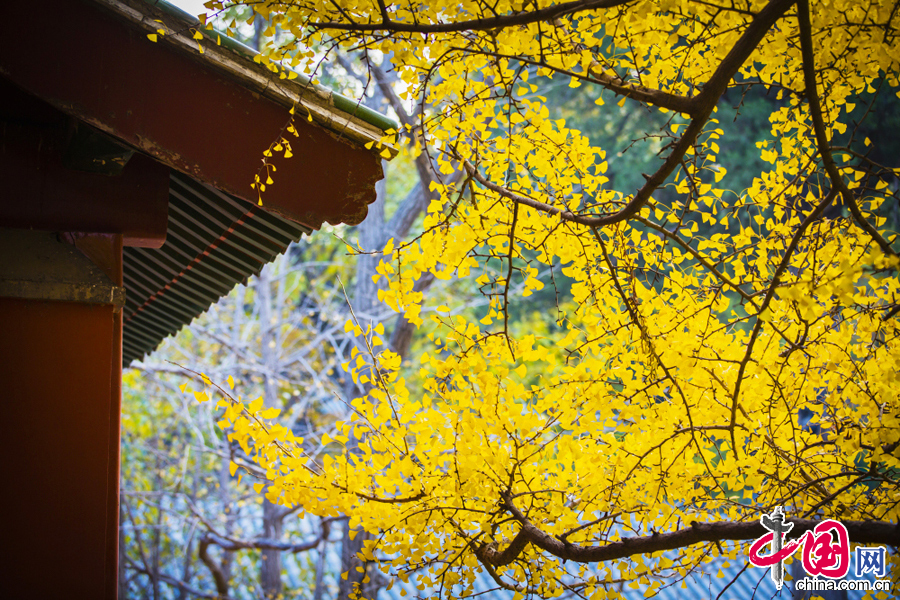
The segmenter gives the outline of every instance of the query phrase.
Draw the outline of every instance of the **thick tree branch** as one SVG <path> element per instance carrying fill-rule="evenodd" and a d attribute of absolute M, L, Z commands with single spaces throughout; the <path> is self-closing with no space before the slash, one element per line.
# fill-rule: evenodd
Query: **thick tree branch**
<path fill-rule="evenodd" d="M 227 578 L 222 569 L 208 553 L 209 545 L 213 542 L 210 536 L 204 536 L 200 541 L 198 547 L 198 556 L 200 559 L 209 570 L 213 577 L 218 594 L 218 598 L 228 597 L 229 583 Z"/>
<path fill-rule="evenodd" d="M 675 145 L 661 167 L 650 176 L 625 207 L 614 214 L 598 217 L 592 226 L 602 226 L 614 224 L 628 219 L 637 214 L 650 198 L 651 194 L 663 184 L 668 177 L 681 162 L 688 149 L 694 144 L 713 111 L 719 99 L 738 70 L 757 47 L 773 24 L 785 14 L 795 0 L 772 0 L 753 20 L 704 86 L 701 93 L 695 97 L 696 111 L 684 134 Z"/>
<path fill-rule="evenodd" d="M 502 567 L 512 563 L 527 546 L 531 541 L 529 535 L 523 527 L 519 532 L 507 546 L 503 551 L 498 550 L 496 543 L 487 544 L 483 545 L 476 550 L 476 555 L 483 561 L 495 567 Z"/>
<path fill-rule="evenodd" d="M 833 186 L 840 192 L 842 200 L 848 208 L 854 220 L 879 246 L 886 255 L 896 254 L 888 243 L 862 213 L 854 195 L 848 187 L 834 161 L 826 131 L 820 100 L 817 89 L 814 54 L 808 0 L 798 0 L 798 18 L 804 78 L 806 88 L 805 93 L 808 102 L 816 138 L 818 150 Z"/>
<path fill-rule="evenodd" d="M 562 541 L 536 527 L 508 498 L 504 500 L 504 507 L 523 527 L 505 551 L 487 547 L 480 551 L 480 557 L 497 566 L 503 566 L 513 561 L 530 543 L 559 558 L 581 563 L 594 563 L 682 548 L 704 542 L 735 541 L 755 539 L 767 533 L 759 521 L 733 522 L 692 523 L 690 527 L 672 532 L 623 539 L 619 541 L 596 546 L 583 546 Z M 900 545 L 900 529 L 895 523 L 876 521 L 842 521 L 848 532 L 850 541 L 865 544 L 882 544 L 896 547 Z M 786 519 L 795 525 L 792 532 L 795 537 L 813 528 L 822 521 L 790 518 Z"/>
<path fill-rule="evenodd" d="M 575 0 L 533 11 L 447 23 L 407 23 L 390 20 L 386 12 L 382 10 L 382 21 L 378 23 L 310 22 L 309 27 L 320 30 L 338 30 L 360 32 L 384 31 L 418 33 L 442 33 L 487 30 L 508 27 L 526 25 L 537 22 L 549 21 L 587 10 L 606 9 L 628 4 L 634 0 Z"/>

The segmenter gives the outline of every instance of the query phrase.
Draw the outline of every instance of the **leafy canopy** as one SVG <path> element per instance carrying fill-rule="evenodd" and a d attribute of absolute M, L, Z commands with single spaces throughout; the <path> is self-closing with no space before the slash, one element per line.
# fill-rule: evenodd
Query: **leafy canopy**
<path fill-rule="evenodd" d="M 463 183 L 437 186 L 420 235 L 412 242 L 383 248 L 380 298 L 429 332 L 435 349 L 421 357 L 420 369 L 407 372 L 375 331 L 348 321 L 367 342 L 347 366 L 371 393 L 352 402 L 356 415 L 334 440 L 346 448 L 316 464 L 304 457 L 301 440 L 254 417 L 257 405 L 229 404 L 222 425 L 268 469 L 270 499 L 321 515 L 350 514 L 354 523 L 377 535 L 363 553 L 452 597 L 469 592 L 476 572 L 486 570 L 501 587 L 552 597 L 568 592 L 595 599 L 614 595 L 611 581 L 636 581 L 651 590 L 681 578 L 713 555 L 738 556 L 741 541 L 762 534 L 757 518 L 777 505 L 798 519 L 841 518 L 854 542 L 897 544 L 900 359 L 896 236 L 886 221 L 897 201 L 897 170 L 870 159 L 871 142 L 856 133 L 876 93 L 894 94 L 900 65 L 899 18 L 894 1 L 694 1 L 690 0 L 448 1 L 297 0 L 253 3 L 257 15 L 294 36 L 267 55 L 312 70 L 325 49 L 361 50 L 374 63 L 390 57 L 413 118 L 403 120 L 411 154 L 426 152 L 440 174 L 464 170 Z M 541 91 L 561 80 L 596 100 L 665 115 L 665 127 L 642 133 L 660 149 L 636 190 L 610 187 L 606 160 L 624 149 L 597 147 L 591 135 L 554 118 Z M 717 122 L 717 105 L 728 88 L 771 92 L 771 140 L 757 145 L 766 167 L 744 190 L 720 187 L 729 165 L 719 161 L 719 146 L 741 129 Z M 430 305 L 413 284 L 428 271 L 440 279 L 474 279 L 491 303 L 483 318 Z M 544 310 L 557 326 L 541 336 L 518 331 L 509 320 L 510 307 L 532 292 L 564 281 L 572 293 Z M 812 521 L 798 521 L 797 534 Z"/>

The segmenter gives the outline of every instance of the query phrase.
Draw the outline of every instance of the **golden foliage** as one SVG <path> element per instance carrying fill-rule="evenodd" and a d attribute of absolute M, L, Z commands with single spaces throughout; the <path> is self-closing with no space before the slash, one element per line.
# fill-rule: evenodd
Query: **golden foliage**
<path fill-rule="evenodd" d="M 407 99 L 427 107 L 421 130 L 440 174 L 466 169 L 463 184 L 438 186 L 420 237 L 385 249 L 383 301 L 421 325 L 431 316 L 440 347 L 421 358 L 422 394 L 411 395 L 396 355 L 380 346 L 379 331 L 360 332 L 370 345 L 348 365 L 372 393 L 352 401 L 357 416 L 341 428 L 345 452 L 310 465 L 286 432 L 265 429 L 230 406 L 222 425 L 270 471 L 269 498 L 321 515 L 350 514 L 354 523 L 380 536 L 364 550 L 404 574 L 416 571 L 420 586 L 441 584 L 448 595 L 467 592 L 478 569 L 486 569 L 501 586 L 551 597 L 570 590 L 589 598 L 608 597 L 610 580 L 638 581 L 649 590 L 679 578 L 713 554 L 737 555 L 741 545 L 708 543 L 721 535 L 658 548 L 649 542 L 693 523 L 752 521 L 779 504 L 792 516 L 894 524 L 898 519 L 900 349 L 897 342 L 898 259 L 879 209 L 884 201 L 896 202 L 896 175 L 848 149 L 849 113 L 862 95 L 897 86 L 900 49 L 894 36 L 900 22 L 894 1 L 826 2 L 738 1 L 463 1 L 298 0 L 253 4 L 257 13 L 311 46 L 338 45 L 391 55 Z M 638 191 L 610 188 L 605 153 L 586 133 L 551 117 L 541 90 L 560 77 L 576 86 L 591 85 L 598 104 L 619 99 L 673 116 L 666 130 L 654 132 L 665 144 L 662 159 Z M 728 166 L 716 162 L 723 132 L 715 117 L 717 100 L 729 86 L 766 85 L 783 100 L 770 115 L 774 144 L 761 146 L 760 156 L 772 166 L 738 194 L 718 186 Z M 523 296 L 544 286 L 537 274 L 549 268 L 571 281 L 572 304 L 555 307 L 560 335 L 514 334 L 508 316 L 514 280 L 524 284 Z M 436 312 L 412 285 L 426 271 L 442 279 L 473 278 L 490 299 L 490 312 L 482 319 Z M 591 563 L 611 559 L 590 570 L 572 568 L 565 560 Z M 312 55 L 302 50 L 289 59 L 300 65 Z M 631 552 L 617 540 L 639 537 Z M 812 411 L 810 423 L 799 422 L 801 409 Z M 664 184 L 672 201 L 657 201 Z"/>

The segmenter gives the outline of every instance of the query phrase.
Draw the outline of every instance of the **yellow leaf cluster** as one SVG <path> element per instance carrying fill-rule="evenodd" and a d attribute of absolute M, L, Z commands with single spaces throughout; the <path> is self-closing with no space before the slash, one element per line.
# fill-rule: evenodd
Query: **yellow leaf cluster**
<path fill-rule="evenodd" d="M 420 133 L 433 149 L 439 174 L 465 170 L 461 184 L 434 183 L 422 233 L 413 243 L 387 245 L 375 279 L 385 281 L 378 298 L 429 332 L 436 348 L 423 356 L 417 373 L 400 372 L 400 356 L 378 348 L 382 332 L 346 324 L 368 344 L 344 366 L 372 392 L 351 402 L 355 412 L 334 440 L 351 448 L 311 465 L 288 432 L 263 424 L 270 415 L 255 404 L 229 403 L 220 425 L 270 472 L 269 498 L 321 515 L 351 514 L 351 522 L 374 533 L 385 570 L 416 564 L 419 587 L 467 590 L 481 568 L 509 589 L 553 598 L 575 585 L 589 597 L 608 597 L 608 582 L 625 579 L 653 594 L 662 580 L 678 580 L 711 555 L 738 556 L 741 544 L 690 544 L 670 554 L 627 555 L 578 572 L 552 544 L 538 546 L 533 536 L 507 563 L 493 558 L 526 530 L 587 548 L 681 529 L 693 522 L 753 520 L 776 505 L 791 515 L 896 522 L 900 515 L 898 287 L 895 233 L 886 229 L 882 204 L 896 201 L 895 176 L 838 147 L 852 133 L 847 115 L 860 96 L 897 83 L 900 56 L 893 32 L 893 1 L 797 3 L 755 0 L 736 3 L 642 0 L 553 13 L 551 2 L 406 1 L 402 2 L 302 0 L 253 4 L 257 12 L 309 44 L 346 45 L 390 55 L 409 96 L 434 109 Z M 672 118 L 659 135 L 663 166 L 637 191 L 611 186 L 606 149 L 552 114 L 543 92 L 556 77 L 569 87 L 594 86 L 598 104 L 619 98 Z M 729 143 L 704 90 L 746 85 L 765 86 L 780 97 L 770 116 L 771 139 L 757 145 L 766 169 L 738 193 L 721 187 L 729 166 L 719 164 L 720 146 Z M 510 326 L 510 305 L 548 285 L 547 271 L 567 282 L 572 299 L 555 307 L 557 330 L 537 335 Z M 432 305 L 412 286 L 425 272 L 443 280 L 472 278 L 488 301 L 481 316 Z"/>

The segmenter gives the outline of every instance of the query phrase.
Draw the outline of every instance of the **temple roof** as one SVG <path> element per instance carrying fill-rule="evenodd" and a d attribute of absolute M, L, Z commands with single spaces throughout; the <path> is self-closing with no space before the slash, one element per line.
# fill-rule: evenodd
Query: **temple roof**
<path fill-rule="evenodd" d="M 121 233 L 124 241 L 124 365 L 143 356 L 300 238 L 323 224 L 358 224 L 375 198 L 375 182 L 384 177 L 380 161 L 394 152 L 379 142 L 386 131 L 397 127 L 391 120 L 298 75 L 286 75 L 262 64 L 248 47 L 201 27 L 195 18 L 166 3 L 137 0 L 47 0 L 39 34 L 21 26 L 34 18 L 26 3 L 14 3 L 0 26 L 0 114 L 4 127 L 0 179 L 8 191 L 0 201 L 0 226 L 62 232 Z M 251 185 L 257 176 L 268 185 L 261 197 Z M 284 154 L 288 142 L 293 158 Z"/>

